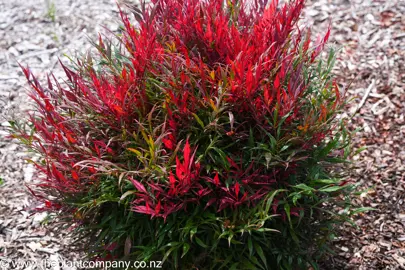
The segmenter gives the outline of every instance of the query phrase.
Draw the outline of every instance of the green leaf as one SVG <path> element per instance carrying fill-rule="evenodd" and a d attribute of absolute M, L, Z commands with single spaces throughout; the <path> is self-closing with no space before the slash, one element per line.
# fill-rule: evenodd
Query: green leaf
<path fill-rule="evenodd" d="M 302 196 L 301 193 L 296 193 L 293 197 L 292 201 L 293 199 L 293 203 L 295 206 L 297 202 L 300 198 L 301 199 Z"/>
<path fill-rule="evenodd" d="M 367 147 L 365 146 L 363 147 L 361 147 L 356 150 L 353 155 L 355 156 L 367 149 Z"/>
<path fill-rule="evenodd" d="M 319 153 L 319 158 L 323 158 L 327 156 L 331 151 L 331 150 L 336 148 L 338 141 L 339 143 L 339 138 L 335 138 L 335 139 L 330 141 Z"/>
<path fill-rule="evenodd" d="M 251 269 L 252 270 L 257 270 L 257 267 L 250 262 L 251 261 L 245 260 L 244 260 L 242 264 L 243 264 L 243 267 L 237 269 L 242 269 L 247 270 Z"/>
<path fill-rule="evenodd" d="M 281 148 L 280 152 L 282 152 L 288 149 L 289 147 L 289 145 L 285 145 Z"/>
<path fill-rule="evenodd" d="M 136 154 L 138 157 L 142 157 L 142 153 L 138 150 L 133 148 L 127 148 L 127 150 L 132 152 Z"/>
<path fill-rule="evenodd" d="M 204 248 L 208 248 L 209 247 L 205 244 L 204 243 L 200 238 L 196 237 L 195 236 L 196 243 L 202 247 Z"/>
<path fill-rule="evenodd" d="M 314 270 L 319 270 L 319 268 L 318 264 L 314 261 L 311 260 L 310 263 Z"/>
<path fill-rule="evenodd" d="M 329 54 L 327 62 L 328 67 L 329 66 L 333 66 L 333 64 L 332 59 L 333 61 L 335 57 L 335 53 L 333 48 L 331 48 Z"/>
<path fill-rule="evenodd" d="M 281 232 L 275 229 L 265 228 L 260 228 L 255 231 L 260 232 L 275 232 L 279 233 Z"/>
<path fill-rule="evenodd" d="M 233 233 L 230 233 L 228 237 L 228 242 L 229 248 L 231 246 L 231 242 L 234 236 Z"/>
<path fill-rule="evenodd" d="M 368 207 L 359 207 L 361 208 L 357 208 L 351 211 L 350 214 L 353 215 L 361 213 L 368 211 L 373 211 L 377 210 L 376 208 Z"/>
<path fill-rule="evenodd" d="M 253 246 L 251 236 L 249 236 L 248 241 L 248 247 L 250 256 L 254 255 L 253 254 Z"/>
<path fill-rule="evenodd" d="M 120 201 L 124 200 L 127 196 L 131 195 L 137 192 L 138 191 L 132 190 L 128 191 L 127 191 L 120 197 Z"/>
<path fill-rule="evenodd" d="M 260 245 L 256 244 L 254 246 L 256 251 L 265 265 L 267 270 L 268 267 L 267 264 L 267 261 L 263 251 Z"/>
<path fill-rule="evenodd" d="M 278 116 L 279 110 L 279 104 L 276 104 L 276 105 L 273 116 L 273 126 L 276 127 L 277 125 Z"/>
<path fill-rule="evenodd" d="M 197 227 L 193 227 L 190 231 L 190 240 L 191 242 L 193 237 L 197 232 Z"/>
<path fill-rule="evenodd" d="M 162 260 L 162 263 L 166 261 L 166 260 L 169 256 L 177 247 L 178 246 L 174 246 L 170 248 L 165 254 Z"/>
<path fill-rule="evenodd" d="M 255 264 L 255 268 L 253 269 L 261 269 L 265 268 L 263 266 L 255 256 L 250 256 L 249 258 L 251 262 L 253 262 Z"/>
<path fill-rule="evenodd" d="M 311 181 L 312 183 L 327 184 L 335 184 L 339 182 L 341 180 L 339 179 L 319 179 Z"/>
<path fill-rule="evenodd" d="M 229 270 L 238 270 L 239 262 L 234 263 L 232 266 L 231 266 Z"/>
<path fill-rule="evenodd" d="M 278 122 L 277 133 L 277 138 L 280 138 L 281 133 L 281 129 L 283 125 L 283 124 L 286 120 L 291 114 L 291 112 L 288 113 L 282 117 L 279 123 Z M 279 151 L 281 152 L 284 150 Z"/>
<path fill-rule="evenodd" d="M 174 263 L 175 269 L 178 269 L 178 249 L 176 249 L 177 250 L 174 250 L 172 258 L 173 257 L 174 259 Z"/>
<path fill-rule="evenodd" d="M 183 252 L 181 256 L 182 259 L 185 255 L 186 255 L 190 248 L 190 245 L 188 243 L 184 243 L 183 246 Z"/>
<path fill-rule="evenodd" d="M 201 126 L 204 130 L 205 126 L 203 122 L 199 117 L 197 114 L 193 113 L 192 114 L 200 126 Z"/>
<path fill-rule="evenodd" d="M 270 209 L 275 196 L 276 195 L 281 192 L 288 191 L 284 189 L 280 189 L 278 190 L 272 191 L 264 201 L 266 203 L 265 212 L 268 213 Z"/>
<path fill-rule="evenodd" d="M 294 242 L 299 243 L 299 240 L 295 232 L 291 227 L 289 230 L 291 236 L 294 241 Z"/>
<path fill-rule="evenodd" d="M 225 267 L 233 260 L 233 256 L 231 255 L 229 255 L 224 261 L 220 267 L 217 269 L 219 270 Z"/>
<path fill-rule="evenodd" d="M 277 142 L 277 141 L 269 132 L 268 135 L 270 138 L 270 145 L 272 150 L 274 151 L 276 150 Z"/>
<path fill-rule="evenodd" d="M 290 213 L 290 206 L 288 203 L 284 205 L 284 209 L 286 213 L 290 226 L 291 229 L 292 227 L 292 223 Z"/>
<path fill-rule="evenodd" d="M 166 247 L 170 247 L 177 246 L 182 243 L 176 242 L 171 242 L 167 244 Z"/>
<path fill-rule="evenodd" d="M 269 152 L 267 153 L 265 153 L 266 165 L 267 168 L 269 168 L 269 164 L 270 164 L 272 158 L 272 154 Z"/>
<path fill-rule="evenodd" d="M 212 149 L 218 153 L 222 160 L 224 165 L 225 165 L 225 166 L 229 164 L 227 160 L 227 157 L 224 151 L 216 147 L 212 147 Z"/>
<path fill-rule="evenodd" d="M 299 189 L 306 191 L 314 191 L 315 189 L 306 185 L 307 184 L 302 183 L 297 185 L 293 187 Z"/>
<path fill-rule="evenodd" d="M 330 187 L 325 187 L 318 190 L 321 192 L 334 192 L 345 188 L 345 186 L 328 186 Z"/>

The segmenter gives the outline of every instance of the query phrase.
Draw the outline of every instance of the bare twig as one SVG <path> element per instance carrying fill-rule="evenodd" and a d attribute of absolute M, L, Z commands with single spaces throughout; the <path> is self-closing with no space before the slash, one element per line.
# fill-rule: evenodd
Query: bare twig
<path fill-rule="evenodd" d="M 373 79 L 371 83 L 367 89 L 366 90 L 364 95 L 362 99 L 356 108 L 353 112 L 352 115 L 355 115 L 365 103 L 365 102 L 367 99 L 371 91 L 375 86 L 375 79 Z"/>

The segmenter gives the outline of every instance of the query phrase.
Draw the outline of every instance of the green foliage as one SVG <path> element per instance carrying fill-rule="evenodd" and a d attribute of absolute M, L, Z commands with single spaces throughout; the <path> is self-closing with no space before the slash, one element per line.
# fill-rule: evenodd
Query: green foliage
<path fill-rule="evenodd" d="M 55 4 L 53 0 L 47 0 L 46 3 L 47 7 L 47 11 L 46 16 L 50 19 L 51 19 L 52 22 L 55 22 L 56 20 L 56 8 Z"/>

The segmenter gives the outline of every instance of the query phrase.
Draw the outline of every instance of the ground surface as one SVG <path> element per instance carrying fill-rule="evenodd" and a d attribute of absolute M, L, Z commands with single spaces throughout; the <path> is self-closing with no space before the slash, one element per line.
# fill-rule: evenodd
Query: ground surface
<path fill-rule="evenodd" d="M 357 111 L 350 125 L 363 129 L 355 138 L 357 147 L 367 146 L 367 150 L 361 153 L 351 179 L 359 182 L 363 188 L 373 188 L 358 199 L 358 203 L 378 209 L 355 219 L 359 229 L 341 227 L 341 236 L 334 244 L 337 255 L 326 262 L 325 269 L 405 269 L 405 73 L 405 6 L 405 2 L 400 0 L 381 1 L 363 0 L 352 1 L 336 0 L 308 1 L 303 21 L 313 26 L 314 34 L 324 32 L 330 20 L 333 26 L 330 45 L 341 49 L 335 72 L 342 87 L 349 87 L 348 95 L 355 100 L 347 111 L 348 116 Z M 0 0 L 0 125 L 0 176 L 3 180 L 0 184 L 0 258 L 32 260 L 44 258 L 55 260 L 79 258 L 77 252 L 72 252 L 66 232 L 47 229 L 42 225 L 46 219 L 44 215 L 30 216 L 32 209 L 36 207 L 24 185 L 34 182 L 32 166 L 24 162 L 23 149 L 4 137 L 5 133 L 6 119 L 16 117 L 29 107 L 25 93 L 26 85 L 17 63 L 28 64 L 39 78 L 44 79 L 45 73 L 52 70 L 58 77 L 61 73 L 56 60 L 64 54 L 74 55 L 75 51 L 84 52 L 89 46 L 88 37 L 95 38 L 98 32 L 105 33 L 104 26 L 116 31 L 118 15 L 115 1 L 105 0 Z"/>

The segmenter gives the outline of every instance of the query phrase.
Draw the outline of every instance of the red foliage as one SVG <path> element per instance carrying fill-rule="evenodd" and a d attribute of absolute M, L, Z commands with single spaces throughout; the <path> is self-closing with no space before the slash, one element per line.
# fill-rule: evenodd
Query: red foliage
<path fill-rule="evenodd" d="M 36 131 L 33 144 L 48 162 L 35 164 L 46 176 L 41 186 L 66 194 L 85 193 L 102 179 L 97 175 L 114 175 L 114 171 L 104 172 L 102 162 L 115 163 L 117 170 L 131 170 L 120 157 L 127 150 L 127 143 L 111 140 L 116 135 L 133 134 L 140 119 L 145 119 L 157 109 L 166 116 L 154 118 L 156 125 L 163 125 L 166 130 L 150 139 L 155 142 L 160 139 L 167 155 L 173 154 L 184 138 L 199 111 L 219 112 L 222 103 L 238 122 L 237 126 L 223 132 L 232 140 L 240 139 L 240 130 L 249 132 L 249 125 L 259 125 L 271 133 L 285 115 L 287 123 L 301 123 L 298 129 L 306 133 L 310 126 L 327 121 L 328 110 L 339 102 L 339 97 L 333 103 L 322 105 L 320 113 L 306 116 L 303 123 L 300 99 L 307 86 L 302 73 L 302 63 L 314 61 L 329 37 L 329 32 L 317 41 L 314 49 L 310 47 L 310 35 L 303 37 L 296 24 L 305 1 L 297 0 L 278 8 L 278 1 L 273 1 L 265 8 L 267 1 L 253 1 L 252 5 L 243 2 L 236 10 L 236 1 L 231 1 L 226 8 L 222 0 L 199 1 L 195 0 L 154 0 L 155 7 L 136 12 L 139 18 L 137 27 L 131 24 L 127 16 L 121 11 L 125 30 L 120 38 L 128 53 L 127 61 L 118 69 L 111 63 L 109 72 L 101 73 L 85 62 L 78 62 L 79 70 L 73 71 L 62 64 L 67 77 L 67 83 L 63 85 L 49 81 L 49 91 L 45 91 L 27 68 L 22 68 L 34 91 L 31 96 L 38 106 L 36 113 L 30 116 Z M 133 211 L 164 218 L 190 204 L 205 202 L 207 207 L 214 205 L 218 211 L 243 204 L 251 205 L 283 181 L 283 175 L 295 170 L 293 162 L 282 169 L 267 170 L 265 166 L 260 166 L 253 161 L 249 164 L 237 164 L 240 154 L 240 150 L 226 155 L 227 162 L 207 172 L 205 163 L 197 161 L 196 152 L 199 145 L 192 145 L 188 140 L 184 143 L 182 154 L 175 154 L 175 164 L 165 164 L 167 171 L 165 179 L 128 177 L 137 191 L 132 207 Z M 101 59 L 113 62 L 109 48 L 100 36 L 98 47 Z M 310 145 L 324 139 L 324 131 L 313 135 L 306 143 Z M 147 91 L 152 78 L 160 84 L 153 94 Z M 268 118 L 275 119 L 274 128 L 268 125 Z M 46 207 L 54 207 L 52 203 L 46 203 Z"/>

